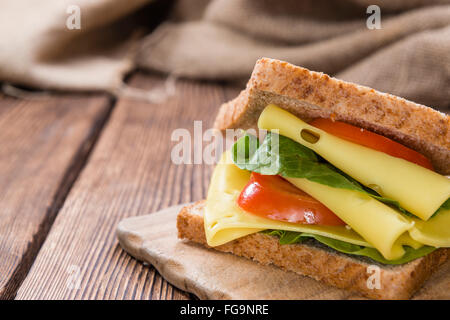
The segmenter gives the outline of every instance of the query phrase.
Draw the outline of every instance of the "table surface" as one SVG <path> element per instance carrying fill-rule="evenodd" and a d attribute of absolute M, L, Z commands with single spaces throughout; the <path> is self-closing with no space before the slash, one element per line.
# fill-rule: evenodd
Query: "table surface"
<path fill-rule="evenodd" d="M 175 165 L 170 159 L 171 148 L 177 143 L 171 140 L 171 133 L 178 128 L 187 128 L 192 134 L 194 120 L 203 120 L 203 129 L 211 127 L 219 105 L 233 98 L 238 92 L 237 88 L 214 83 L 181 80 L 177 82 L 175 95 L 161 103 L 150 103 L 124 98 L 116 100 L 105 94 L 86 94 L 58 93 L 26 99 L 17 99 L 0 94 L 0 299 L 188 299 L 193 297 L 171 286 L 150 266 L 144 265 L 132 258 L 119 247 L 115 232 L 116 224 L 125 217 L 147 214 L 174 205 L 198 200 L 205 197 L 212 167 L 207 165 Z M 150 89 L 164 86 L 165 80 L 162 76 L 138 73 L 131 77 L 129 84 L 135 87 Z"/>
<path fill-rule="evenodd" d="M 115 233 L 118 222 L 126 217 L 148 214 L 170 206 L 204 199 L 212 170 L 211 165 L 175 165 L 169 156 L 176 142 L 171 140 L 171 133 L 178 128 L 186 128 L 193 135 L 195 120 L 203 120 L 203 130 L 211 127 L 220 104 L 233 98 L 238 94 L 239 88 L 216 83 L 178 80 L 175 95 L 160 103 L 150 103 L 126 98 L 114 99 L 106 94 L 54 93 L 36 96 L 29 99 L 18 99 L 0 94 L 0 299 L 189 299 L 194 297 L 168 284 L 152 266 L 142 264 L 129 256 L 119 245 Z M 128 80 L 131 86 L 149 90 L 164 87 L 166 80 L 163 76 L 136 73 Z"/>

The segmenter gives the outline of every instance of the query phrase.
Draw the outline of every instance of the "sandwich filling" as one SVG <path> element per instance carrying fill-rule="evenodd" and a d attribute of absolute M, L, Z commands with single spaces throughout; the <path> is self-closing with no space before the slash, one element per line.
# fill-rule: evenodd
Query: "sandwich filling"
<path fill-rule="evenodd" d="M 293 244 L 311 238 L 335 250 L 349 254 L 364 256 L 385 264 L 398 264 L 405 263 L 425 255 L 440 247 L 450 247 L 450 179 L 433 171 L 430 161 L 419 153 L 382 136 L 347 124 L 319 118 L 308 124 L 286 111 L 270 104 L 263 111 L 258 122 L 258 127 L 269 132 L 261 142 L 252 136 L 246 135 L 237 141 L 231 150 L 225 153 L 214 171 L 208 194 L 204 219 L 206 238 L 210 246 L 217 246 L 252 233 L 265 232 L 279 237 L 282 244 Z"/>

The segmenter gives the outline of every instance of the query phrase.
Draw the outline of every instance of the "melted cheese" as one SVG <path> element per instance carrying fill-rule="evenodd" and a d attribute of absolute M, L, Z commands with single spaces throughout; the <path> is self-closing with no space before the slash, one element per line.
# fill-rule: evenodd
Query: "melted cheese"
<path fill-rule="evenodd" d="M 364 246 L 373 247 L 354 231 L 341 226 L 324 226 L 297 224 L 268 219 L 248 213 L 241 209 L 236 202 L 238 196 L 249 180 L 250 172 L 240 169 L 232 163 L 230 153 L 226 152 L 217 166 L 214 171 L 208 193 L 206 208 L 204 216 L 205 231 L 208 245 L 213 246 L 217 246 L 247 235 L 268 229 L 275 229 L 316 234 L 343 241 Z"/>
<path fill-rule="evenodd" d="M 364 185 L 375 190 L 383 196 L 396 200 L 406 209 L 423 220 L 427 220 L 450 196 L 450 180 L 432 171 L 400 158 L 393 157 L 384 153 L 338 138 L 319 129 L 309 125 L 288 112 L 274 105 L 269 105 L 263 111 L 258 122 L 258 127 L 262 129 L 276 130 L 281 134 L 313 150 L 335 166 L 351 176 Z M 311 133 L 319 139 L 315 142 L 309 141 L 300 132 Z"/>

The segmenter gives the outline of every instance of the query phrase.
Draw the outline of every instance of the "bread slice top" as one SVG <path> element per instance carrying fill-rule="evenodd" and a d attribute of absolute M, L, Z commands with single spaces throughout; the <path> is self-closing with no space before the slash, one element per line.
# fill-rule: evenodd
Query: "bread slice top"
<path fill-rule="evenodd" d="M 221 130 L 230 129 L 244 129 L 255 128 L 259 115 L 268 104 L 273 103 L 306 121 L 318 118 L 330 118 L 334 120 L 346 122 L 383 135 L 415 150 L 429 158 L 438 174 L 450 175 L 450 134 L 449 129 L 450 117 L 433 109 L 390 94 L 380 92 L 367 87 L 336 79 L 322 73 L 310 71 L 279 60 L 263 58 L 257 61 L 247 87 L 233 100 L 222 105 L 216 118 L 214 127 Z"/>

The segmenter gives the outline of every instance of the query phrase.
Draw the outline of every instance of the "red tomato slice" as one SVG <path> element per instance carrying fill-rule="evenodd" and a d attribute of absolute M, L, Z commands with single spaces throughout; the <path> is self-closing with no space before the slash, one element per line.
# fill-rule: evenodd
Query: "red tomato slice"
<path fill-rule="evenodd" d="M 253 214 L 274 220 L 284 221 L 294 223 L 324 225 L 341 226 L 346 224 L 324 205 L 304 192 L 294 186 L 279 176 L 262 175 L 253 172 L 249 182 L 243 190 L 237 200 L 238 205 L 244 210 Z"/>
<path fill-rule="evenodd" d="M 425 156 L 403 145 L 383 136 L 346 123 L 323 118 L 317 118 L 310 123 L 310 124 L 331 134 L 338 137 L 372 149 L 380 151 L 395 157 L 403 159 L 414 163 L 431 170 L 435 170 L 434 169 L 431 163 Z"/>

